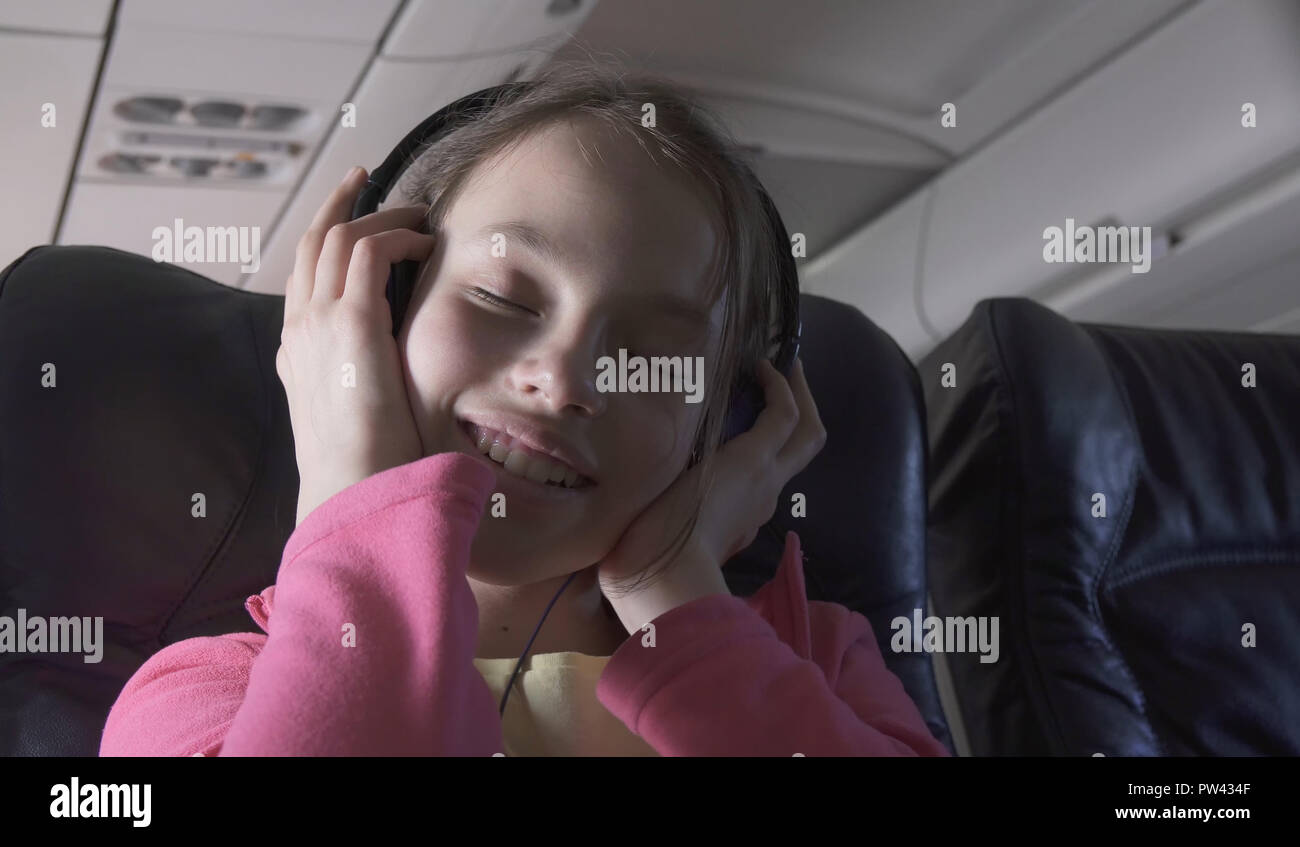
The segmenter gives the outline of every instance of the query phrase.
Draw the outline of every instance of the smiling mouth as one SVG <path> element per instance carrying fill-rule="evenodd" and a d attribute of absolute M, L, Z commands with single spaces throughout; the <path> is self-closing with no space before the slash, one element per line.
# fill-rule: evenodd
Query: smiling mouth
<path fill-rule="evenodd" d="M 508 434 L 488 429 L 466 421 L 458 421 L 462 429 L 481 454 L 511 474 L 541 485 L 566 490 L 579 490 L 594 486 L 595 482 L 559 460 L 530 449 Z"/>

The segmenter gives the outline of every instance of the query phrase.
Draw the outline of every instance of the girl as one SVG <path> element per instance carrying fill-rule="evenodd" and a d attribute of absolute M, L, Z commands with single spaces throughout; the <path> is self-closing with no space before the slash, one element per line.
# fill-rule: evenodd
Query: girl
<path fill-rule="evenodd" d="M 555 65 L 527 91 L 433 144 L 408 183 L 408 198 L 420 204 L 347 220 L 366 173 L 355 168 L 324 204 L 298 246 L 276 366 L 288 398 L 301 483 L 297 527 L 287 543 L 276 584 L 245 604 L 264 635 L 249 633 L 181 641 L 154 655 L 129 681 L 107 718 L 101 755 L 947 755 L 882 659 L 867 620 L 835 604 L 806 602 L 797 535 L 790 532 L 777 577 L 750 599 L 731 596 L 720 567 L 752 541 L 786 482 L 818 453 L 826 436 L 799 365 L 787 381 L 765 360 L 780 248 L 730 136 L 702 108 L 665 82 L 585 66 Z M 596 386 L 596 361 L 621 349 L 629 356 L 702 356 L 709 381 L 705 404 L 687 403 L 681 393 L 609 393 Z M 738 373 L 759 377 L 767 406 L 750 431 L 720 445 L 723 413 Z M 420 260 L 421 276 L 395 339 L 384 291 L 390 263 Z M 511 670 L 527 652 L 526 674 L 512 681 Z M 497 697 L 515 693 L 500 716 Z"/>

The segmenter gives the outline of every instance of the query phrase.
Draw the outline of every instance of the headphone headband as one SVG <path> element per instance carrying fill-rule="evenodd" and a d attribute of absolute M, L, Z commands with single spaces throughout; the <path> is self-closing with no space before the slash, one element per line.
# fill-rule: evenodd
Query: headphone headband
<path fill-rule="evenodd" d="M 375 212 L 406 170 L 415 160 L 423 148 L 460 125 L 476 118 L 516 91 L 522 92 L 532 84 L 525 82 L 514 82 L 488 88 L 463 97 L 437 111 L 409 132 L 390 153 L 381 164 L 370 173 L 367 183 L 354 205 L 352 219 Z"/>

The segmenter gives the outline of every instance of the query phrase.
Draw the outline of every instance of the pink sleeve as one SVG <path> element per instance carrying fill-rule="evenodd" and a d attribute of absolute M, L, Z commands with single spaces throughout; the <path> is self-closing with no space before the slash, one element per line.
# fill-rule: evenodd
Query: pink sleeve
<path fill-rule="evenodd" d="M 635 632 L 611 658 L 597 688 L 602 703 L 663 756 L 948 756 L 948 751 L 933 737 L 899 679 L 886 667 L 867 619 L 839 605 L 804 600 L 801 571 L 793 567 L 789 557 L 799 555 L 797 543 L 790 541 L 776 581 L 797 574 L 800 586 L 777 593 L 772 582 L 751 600 L 727 595 L 707 596 L 667 612 L 655 620 L 655 645 L 646 647 L 644 635 Z M 766 615 L 788 630 L 789 643 L 782 639 Z M 782 602 L 800 604 L 796 610 L 777 608 Z"/>
<path fill-rule="evenodd" d="M 311 513 L 289 538 L 278 574 L 268 635 L 245 634 L 187 640 L 167 647 L 144 664 L 129 681 L 109 715 L 100 747 L 103 755 L 294 755 L 490 755 L 501 750 L 500 722 L 490 690 L 473 665 L 477 639 L 478 609 L 465 577 L 470 547 L 494 480 L 490 469 L 462 454 L 438 454 L 372 476 L 335 495 Z"/>

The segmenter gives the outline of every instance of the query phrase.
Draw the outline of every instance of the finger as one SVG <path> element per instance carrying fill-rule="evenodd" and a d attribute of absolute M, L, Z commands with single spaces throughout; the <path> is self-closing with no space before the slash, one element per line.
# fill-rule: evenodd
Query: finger
<path fill-rule="evenodd" d="M 346 273 L 346 284 L 341 300 L 360 304 L 385 302 L 385 289 L 391 265 L 404 260 L 424 261 L 431 253 L 436 240 L 433 236 L 398 227 L 363 237 L 356 242 Z"/>
<path fill-rule="evenodd" d="M 801 360 L 796 359 L 789 383 L 799 411 L 799 421 L 787 442 L 778 454 L 777 461 L 788 478 L 804 469 L 823 447 L 826 439 L 826 432 L 806 379 Z"/>
<path fill-rule="evenodd" d="M 368 175 L 364 168 L 359 167 L 349 173 L 341 183 L 336 187 L 318 210 L 309 228 L 323 233 L 335 224 L 349 219 L 356 200 L 368 179 Z"/>
<path fill-rule="evenodd" d="M 317 212 L 312 222 L 297 244 L 294 270 L 286 284 L 285 311 L 286 322 L 301 311 L 311 299 L 315 282 L 316 266 L 327 231 L 336 223 L 346 220 L 365 180 L 365 170 L 357 169 L 350 172 L 334 190 Z"/>
<path fill-rule="evenodd" d="M 736 441 L 745 440 L 765 456 L 775 457 L 788 440 L 798 421 L 798 407 L 785 379 L 768 360 L 764 360 L 759 365 L 758 374 L 764 393 L 765 406 L 749 431 L 737 437 Z"/>
<path fill-rule="evenodd" d="M 349 275 L 349 267 L 357 243 L 362 239 L 387 231 L 400 229 L 407 232 L 412 232 L 420 227 L 429 208 L 423 205 L 390 209 L 370 214 L 353 221 L 336 224 L 327 233 L 316 268 L 315 283 L 312 300 L 337 300 L 343 295 Z M 389 273 L 385 272 L 382 277 L 386 280 Z"/>

